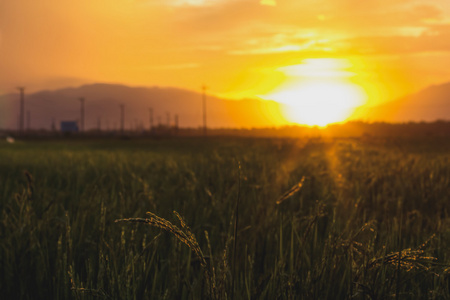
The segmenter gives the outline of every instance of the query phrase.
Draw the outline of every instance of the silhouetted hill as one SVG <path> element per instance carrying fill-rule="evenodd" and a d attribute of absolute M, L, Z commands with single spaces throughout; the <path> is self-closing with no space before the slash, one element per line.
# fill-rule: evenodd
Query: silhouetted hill
<path fill-rule="evenodd" d="M 438 120 L 450 120 L 450 82 L 445 84 L 431 86 L 416 93 L 408 95 L 399 99 L 394 100 L 375 107 L 363 107 L 357 110 L 355 114 L 363 120 L 374 121 L 401 122 L 406 122 L 413 121 L 418 122 L 423 121 L 430 122 Z"/>
<path fill-rule="evenodd" d="M 25 95 L 25 111 L 30 113 L 32 129 L 50 129 L 54 119 L 57 129 L 61 120 L 80 120 L 80 97 L 85 97 L 85 129 L 97 129 L 99 121 L 102 129 L 118 129 L 120 125 L 120 105 L 124 103 L 125 111 L 125 125 L 127 129 L 140 127 L 149 128 L 150 120 L 149 108 L 153 108 L 154 126 L 160 124 L 174 123 L 175 115 L 178 115 L 180 127 L 198 127 L 202 125 L 202 97 L 201 93 L 175 88 L 149 87 L 131 87 L 114 84 L 92 84 L 74 88 L 68 88 L 51 91 L 47 90 Z M 275 125 L 274 115 L 281 115 L 279 104 L 272 101 L 248 100 L 235 101 L 222 99 L 207 95 L 207 121 L 208 127 L 258 127 Z M 0 96 L 0 128 L 18 129 L 19 111 L 19 93 Z"/>
<path fill-rule="evenodd" d="M 50 129 L 54 120 L 57 130 L 61 121 L 77 121 L 80 117 L 80 97 L 85 97 L 85 126 L 86 130 L 98 128 L 99 122 L 102 129 L 120 129 L 120 104 L 125 106 L 125 129 L 149 128 L 149 109 L 153 108 L 154 126 L 161 124 L 174 124 L 175 115 L 178 115 L 180 127 L 191 127 L 196 128 L 202 126 L 203 119 L 202 112 L 202 94 L 197 92 L 174 88 L 152 87 L 131 87 L 123 85 L 98 83 L 79 87 L 67 88 L 51 91 L 47 90 L 25 95 L 25 121 L 28 112 L 30 113 L 32 129 Z M 421 121 L 431 122 L 437 120 L 450 120 L 450 82 L 441 85 L 431 86 L 417 93 L 374 107 L 360 107 L 354 115 L 359 119 L 370 121 L 398 122 Z M 250 99 L 237 101 L 229 100 L 207 95 L 207 123 L 210 128 L 256 128 L 277 126 L 282 118 L 281 105 L 273 101 Z M 0 129 L 17 129 L 19 117 L 19 93 L 0 96 Z"/>

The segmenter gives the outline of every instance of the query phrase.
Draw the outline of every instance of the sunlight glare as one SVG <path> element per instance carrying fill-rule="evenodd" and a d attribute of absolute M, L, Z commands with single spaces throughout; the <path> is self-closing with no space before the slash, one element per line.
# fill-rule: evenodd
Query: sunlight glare
<path fill-rule="evenodd" d="M 348 78 L 354 74 L 347 70 L 351 65 L 346 61 L 341 59 L 310 59 L 303 61 L 303 64 L 279 68 L 278 70 L 284 73 L 290 80 L 268 95 L 260 96 L 264 99 L 274 100 L 285 105 L 285 117 L 291 122 L 299 124 L 325 126 L 331 123 L 342 122 L 352 114 L 356 107 L 363 105 L 367 98 L 363 88 L 351 82 Z"/>

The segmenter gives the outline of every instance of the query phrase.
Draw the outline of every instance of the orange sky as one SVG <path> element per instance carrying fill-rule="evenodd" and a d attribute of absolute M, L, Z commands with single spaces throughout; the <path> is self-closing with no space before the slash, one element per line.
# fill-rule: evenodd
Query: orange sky
<path fill-rule="evenodd" d="M 16 86 L 26 86 L 28 92 L 46 88 L 50 89 L 94 82 L 109 82 L 149 86 L 159 85 L 199 90 L 202 83 L 207 83 L 210 93 L 233 98 L 253 97 L 268 94 L 290 78 L 281 71 L 285 67 L 301 64 L 312 58 L 340 58 L 352 63 L 350 81 L 361 86 L 367 91 L 369 104 L 392 99 L 432 84 L 450 81 L 450 39 L 450 0 L 406 0 L 212 0 L 16 0 L 0 0 L 0 94 L 14 92 Z"/>

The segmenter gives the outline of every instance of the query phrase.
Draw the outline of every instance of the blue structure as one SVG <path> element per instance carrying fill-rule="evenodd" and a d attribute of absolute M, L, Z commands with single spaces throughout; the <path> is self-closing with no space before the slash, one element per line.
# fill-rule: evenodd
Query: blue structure
<path fill-rule="evenodd" d="M 60 126 L 62 134 L 63 133 L 74 133 L 79 131 L 78 125 L 76 121 L 61 121 Z"/>

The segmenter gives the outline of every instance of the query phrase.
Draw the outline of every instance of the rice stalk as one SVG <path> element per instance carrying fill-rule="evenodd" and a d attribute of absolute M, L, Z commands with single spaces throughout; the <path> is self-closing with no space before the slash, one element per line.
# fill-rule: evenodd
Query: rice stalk
<path fill-rule="evenodd" d="M 146 224 L 155 227 L 162 229 L 170 233 L 175 236 L 178 240 L 187 245 L 195 254 L 200 262 L 200 264 L 205 271 L 206 280 L 209 287 L 209 293 L 211 298 L 214 299 L 216 298 L 215 284 L 214 279 L 209 268 L 204 255 L 195 237 L 191 231 L 189 227 L 181 216 L 175 211 L 173 212 L 179 220 L 181 225 L 182 229 L 173 224 L 169 221 L 163 218 L 162 218 L 151 212 L 146 213 L 151 217 L 147 218 L 136 218 L 116 219 L 115 222 L 140 223 Z"/>
<path fill-rule="evenodd" d="M 300 191 L 302 187 L 305 180 L 305 176 L 303 176 L 299 182 L 292 187 L 277 199 L 276 204 L 280 204 L 292 196 L 296 193 Z"/>
<path fill-rule="evenodd" d="M 234 295 L 236 276 L 236 264 L 237 246 L 238 232 L 239 210 L 240 195 L 241 185 L 241 165 L 239 161 L 238 164 L 238 192 L 236 200 L 235 208 L 234 221 L 234 233 L 233 246 L 232 277 L 231 298 L 232 299 L 234 299 Z"/>

